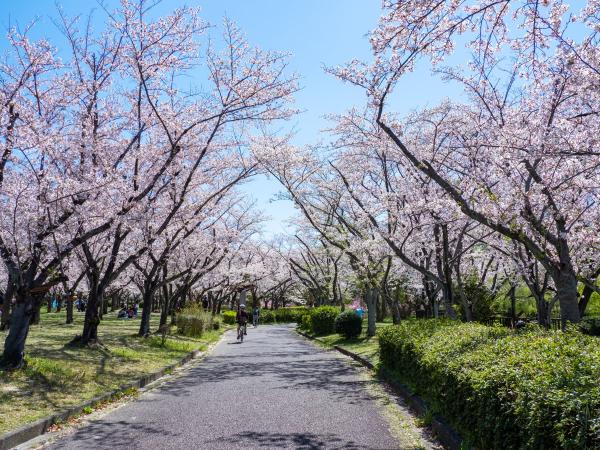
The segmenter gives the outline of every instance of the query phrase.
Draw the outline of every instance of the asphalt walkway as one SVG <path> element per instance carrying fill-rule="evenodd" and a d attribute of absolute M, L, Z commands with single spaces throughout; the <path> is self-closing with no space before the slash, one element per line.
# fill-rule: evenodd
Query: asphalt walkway
<path fill-rule="evenodd" d="M 299 336 L 286 326 L 263 326 L 256 329 L 249 328 L 247 337 L 243 344 L 236 344 L 234 332 L 229 331 L 208 357 L 184 375 L 164 384 L 51 444 L 49 448 L 60 449 L 395 449 L 404 447 L 392 431 L 381 405 L 368 388 L 369 379 L 361 371 L 334 353 L 319 349 Z"/>

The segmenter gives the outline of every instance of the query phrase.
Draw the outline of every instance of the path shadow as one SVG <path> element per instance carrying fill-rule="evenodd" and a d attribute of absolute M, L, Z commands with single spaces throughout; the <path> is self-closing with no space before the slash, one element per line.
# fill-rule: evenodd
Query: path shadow
<path fill-rule="evenodd" d="M 375 450 L 375 447 L 367 447 L 358 444 L 351 440 L 347 441 L 334 434 L 290 433 L 275 433 L 246 431 L 214 440 L 214 448 L 219 448 L 219 443 L 237 444 L 241 448 L 293 448 L 299 450 L 319 450 L 323 449 L 332 450 Z"/>
<path fill-rule="evenodd" d="M 84 427 L 77 430 L 69 440 L 60 441 L 48 447 L 52 449 L 73 448 L 92 449 L 96 450 L 105 449 L 125 448 L 130 449 L 141 448 L 136 442 L 136 438 L 139 434 L 162 436 L 175 436 L 177 435 L 162 427 L 159 423 L 153 422 L 138 423 L 125 421 L 112 421 L 99 420 L 90 423 Z"/>

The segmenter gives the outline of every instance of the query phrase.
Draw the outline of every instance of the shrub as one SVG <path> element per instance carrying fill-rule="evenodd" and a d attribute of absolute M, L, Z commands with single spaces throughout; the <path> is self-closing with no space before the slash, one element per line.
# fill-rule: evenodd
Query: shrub
<path fill-rule="evenodd" d="M 225 311 L 222 313 L 223 323 L 233 325 L 231 324 L 235 324 L 236 315 L 236 311 Z"/>
<path fill-rule="evenodd" d="M 347 310 L 340 313 L 335 319 L 335 331 L 340 334 L 349 339 L 358 337 L 362 330 L 362 318 L 353 310 Z"/>
<path fill-rule="evenodd" d="M 270 324 L 275 322 L 275 314 L 273 311 L 266 309 L 260 309 L 259 323 L 266 324 Z"/>
<path fill-rule="evenodd" d="M 301 321 L 299 325 L 299 328 L 305 331 L 310 331 L 311 329 L 311 317 L 310 313 L 309 313 L 302 316 Z"/>
<path fill-rule="evenodd" d="M 177 316 L 177 325 L 178 333 L 190 337 L 201 337 L 204 332 L 213 328 L 213 316 L 209 313 L 204 311 L 201 307 L 195 306 L 191 306 L 183 309 Z"/>
<path fill-rule="evenodd" d="M 212 325 L 212 329 L 215 330 L 219 330 L 220 328 L 221 323 L 219 319 L 217 318 L 213 318 Z"/>
<path fill-rule="evenodd" d="M 275 320 L 280 323 L 301 323 L 302 317 L 309 313 L 309 310 L 305 307 L 299 306 L 301 307 L 290 307 L 280 308 L 273 311 L 275 314 Z"/>
<path fill-rule="evenodd" d="M 580 328 L 582 332 L 588 335 L 595 336 L 600 336 L 600 318 L 584 318 L 580 324 Z"/>
<path fill-rule="evenodd" d="M 379 329 L 381 363 L 428 401 L 433 409 L 447 418 L 461 433 L 469 445 L 486 449 L 531 448 L 600 448 L 600 387 L 598 383 L 600 356 L 597 338 L 583 335 L 575 331 L 560 332 L 546 331 L 533 325 L 517 332 L 504 328 L 489 327 L 473 323 L 459 323 L 446 320 L 407 320 L 399 325 Z"/>
<path fill-rule="evenodd" d="M 317 335 L 326 335 L 334 333 L 335 329 L 335 319 L 340 312 L 339 308 L 331 306 L 323 306 L 315 308 L 310 311 L 310 331 Z"/>

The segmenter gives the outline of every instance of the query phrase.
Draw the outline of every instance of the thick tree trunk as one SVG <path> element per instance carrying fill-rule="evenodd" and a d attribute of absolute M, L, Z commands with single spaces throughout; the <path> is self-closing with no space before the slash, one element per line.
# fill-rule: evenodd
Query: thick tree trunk
<path fill-rule="evenodd" d="M 151 316 L 154 293 L 154 289 L 148 286 L 148 287 L 144 289 L 143 298 L 143 306 L 140 326 L 139 330 L 138 335 L 142 337 L 147 337 L 150 333 L 150 320 Z"/>
<path fill-rule="evenodd" d="M 73 322 L 73 295 L 69 294 L 66 298 L 66 324 L 72 324 Z"/>
<path fill-rule="evenodd" d="M 93 286 L 89 293 L 87 305 L 85 313 L 84 325 L 82 335 L 77 337 L 73 341 L 72 343 L 84 346 L 94 345 L 98 343 L 98 336 L 97 332 L 100 321 L 99 307 L 102 300 L 103 293 L 99 292 L 97 286 Z"/>
<path fill-rule="evenodd" d="M 538 325 L 547 328 L 550 326 L 550 312 L 548 306 L 548 302 L 541 296 L 535 296 L 537 305 L 537 317 Z"/>
<path fill-rule="evenodd" d="M 365 303 L 367 304 L 368 312 L 368 319 L 367 336 L 375 336 L 376 332 L 377 303 L 377 301 L 379 294 L 378 289 L 371 288 L 366 290 Z"/>
<path fill-rule="evenodd" d="M 393 290 L 393 295 L 388 294 L 384 294 L 388 302 L 388 305 L 392 315 L 392 319 L 394 324 L 399 324 L 401 320 L 401 317 L 399 303 L 399 294 L 401 289 L 397 288 Z"/>
<path fill-rule="evenodd" d="M 23 297 L 17 296 L 17 301 L 15 305 L 11 316 L 9 332 L 5 341 L 4 350 L 0 364 L 0 368 L 15 369 L 21 368 L 25 363 L 24 356 L 25 345 L 30 325 L 35 309 L 39 310 L 39 306 L 30 295 Z"/>
<path fill-rule="evenodd" d="M 33 315 L 31 318 L 30 324 L 33 325 L 39 325 L 41 318 L 41 309 L 42 305 L 38 302 L 34 302 Z"/>
<path fill-rule="evenodd" d="M 557 291 L 556 294 L 560 307 L 561 315 L 561 319 L 564 327 L 567 321 L 574 323 L 578 323 L 581 318 L 579 310 L 578 297 L 578 292 L 577 288 L 578 284 L 575 272 L 571 267 L 566 267 L 561 270 L 557 270 L 554 274 L 553 279 Z"/>

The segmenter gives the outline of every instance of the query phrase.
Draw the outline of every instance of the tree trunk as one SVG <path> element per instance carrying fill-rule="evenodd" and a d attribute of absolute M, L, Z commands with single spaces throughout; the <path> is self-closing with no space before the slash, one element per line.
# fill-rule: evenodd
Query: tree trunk
<path fill-rule="evenodd" d="M 117 310 L 118 306 L 118 297 L 114 292 L 110 297 L 111 308 L 111 312 L 115 312 Z"/>
<path fill-rule="evenodd" d="M 37 304 L 31 296 L 27 295 L 23 297 L 17 296 L 17 301 L 15 305 L 11 316 L 9 332 L 5 341 L 4 350 L 0 364 L 1 368 L 16 369 L 21 368 L 25 363 L 24 356 L 25 344 L 29 329 L 31 320 L 34 314 L 35 308 L 39 309 L 40 304 Z"/>
<path fill-rule="evenodd" d="M 159 325 L 159 329 L 166 325 L 168 317 L 170 298 L 168 287 L 165 283 L 162 288 L 162 300 L 160 320 Z"/>
<path fill-rule="evenodd" d="M 39 325 L 41 318 L 41 307 L 42 307 L 41 303 L 37 302 L 34 301 L 33 316 L 32 316 L 30 324 L 33 325 Z"/>
<path fill-rule="evenodd" d="M 512 326 L 514 327 L 516 323 L 517 320 L 516 315 L 516 285 L 512 285 L 510 288 L 509 292 L 509 296 L 511 301 L 511 314 Z"/>
<path fill-rule="evenodd" d="M 561 270 L 555 272 L 553 278 L 557 293 L 556 293 L 560 307 L 561 315 L 561 320 L 564 326 L 567 321 L 574 323 L 578 323 L 581 319 L 578 302 L 578 292 L 577 288 L 578 284 L 575 272 L 569 264 Z"/>
<path fill-rule="evenodd" d="M 82 335 L 74 339 L 72 343 L 84 346 L 94 345 L 98 343 L 98 337 L 97 332 L 100 321 L 100 304 L 102 300 L 103 293 L 99 292 L 97 283 L 93 282 L 89 292 L 87 305 L 85 313 L 84 325 Z"/>
<path fill-rule="evenodd" d="M 375 336 L 376 332 L 377 303 L 377 301 L 379 294 L 377 289 L 373 288 L 369 288 L 366 292 L 366 302 L 368 310 L 368 319 L 367 336 Z"/>
<path fill-rule="evenodd" d="M 143 306 L 140 326 L 139 330 L 138 335 L 142 337 L 147 337 L 150 333 L 150 320 L 151 316 L 154 293 L 154 288 L 149 285 L 145 287 L 143 295 Z"/>
<path fill-rule="evenodd" d="M 588 304 L 591 297 L 594 292 L 590 287 L 586 285 L 583 290 L 580 301 L 579 302 L 579 311 L 580 317 L 584 317 L 586 309 Z"/>
<path fill-rule="evenodd" d="M 73 296 L 74 295 L 70 294 L 66 297 L 66 324 L 72 324 L 73 322 Z"/>
<path fill-rule="evenodd" d="M 5 330 L 9 328 L 11 312 L 11 304 L 14 293 L 14 285 L 9 278 L 3 299 L 2 310 L 2 314 L 0 320 L 0 330 Z"/>

